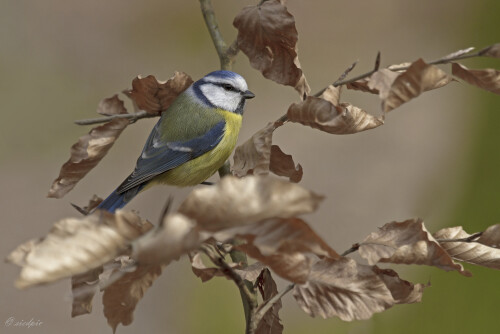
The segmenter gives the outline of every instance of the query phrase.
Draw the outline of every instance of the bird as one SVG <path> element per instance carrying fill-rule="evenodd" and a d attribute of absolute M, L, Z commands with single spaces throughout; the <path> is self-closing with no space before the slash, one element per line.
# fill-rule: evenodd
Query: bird
<path fill-rule="evenodd" d="M 220 70 L 209 73 L 194 83 L 178 96 L 163 113 L 151 132 L 137 161 L 134 171 L 103 201 L 98 205 L 97 209 L 113 212 L 124 207 L 128 203 L 139 193 L 146 190 L 156 184 L 164 184 L 181 187 L 193 186 L 202 183 L 216 172 L 225 162 L 235 148 L 242 122 L 242 117 L 246 100 L 256 97 L 248 88 L 246 81 L 242 76 L 234 72 L 225 70 Z"/>

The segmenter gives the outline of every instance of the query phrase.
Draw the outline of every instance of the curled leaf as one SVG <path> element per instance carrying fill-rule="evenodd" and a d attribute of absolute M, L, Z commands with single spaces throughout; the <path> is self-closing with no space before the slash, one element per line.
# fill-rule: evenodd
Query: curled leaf
<path fill-rule="evenodd" d="M 190 76 L 183 72 L 178 72 L 176 71 L 172 77 L 166 81 L 159 81 L 152 75 L 142 78 L 141 76 L 137 76 L 132 82 L 132 89 L 125 92 L 134 102 L 138 107 L 140 109 L 152 113 L 160 113 L 166 110 L 178 95 L 188 88 L 193 82 Z"/>
<path fill-rule="evenodd" d="M 395 300 L 384 282 L 372 267 L 359 264 L 348 258 L 333 259 L 324 259 L 316 262 L 313 266 L 306 283 L 294 286 L 293 294 L 297 302 L 304 312 L 313 317 L 318 316 L 325 318 L 336 316 L 345 321 L 368 319 L 375 313 L 382 312 L 395 304 Z"/>
<path fill-rule="evenodd" d="M 497 58 L 500 58 L 500 43 L 496 43 L 498 44 L 495 44 L 485 48 L 478 53 L 482 56 L 485 56 Z"/>
<path fill-rule="evenodd" d="M 134 213 L 120 210 L 113 214 L 103 211 L 98 211 L 82 218 L 68 218 L 55 223 L 51 231 L 44 238 L 33 240 L 21 245 L 10 254 L 7 260 L 22 267 L 21 273 L 16 283 L 17 288 L 24 288 L 39 284 L 52 282 L 59 279 L 83 273 L 98 267 L 114 258 L 126 249 L 130 242 L 138 237 L 143 233 L 145 224 L 149 224 Z"/>
<path fill-rule="evenodd" d="M 179 212 L 196 221 L 201 228 L 210 231 L 217 231 L 224 228 L 252 223 L 271 218 L 287 218 L 314 211 L 323 197 L 315 194 L 297 185 L 265 176 L 250 176 L 240 179 L 231 176 L 227 176 L 214 186 L 194 189 L 180 206 Z"/>
<path fill-rule="evenodd" d="M 331 248 L 311 229 L 307 223 L 300 219 L 296 218 L 290 218 L 286 219 L 271 219 L 256 223 L 223 230 L 213 235 L 216 240 L 224 241 L 236 238 L 240 240 L 244 240 L 247 242 L 234 247 L 239 249 L 268 266 L 276 273 L 284 278 L 294 282 L 302 283 L 306 280 L 310 270 L 311 261 L 308 257 L 313 254 L 320 257 L 339 258 L 339 255 Z"/>
<path fill-rule="evenodd" d="M 115 334 L 117 326 L 121 323 L 126 326 L 132 323 L 133 319 L 133 312 L 137 304 L 142 298 L 145 292 L 162 272 L 162 267 L 158 265 L 153 266 L 138 266 L 136 270 L 132 272 L 127 272 L 115 282 L 107 287 L 104 291 L 103 298 L 104 314 L 107 319 L 108 323 L 112 328 Z"/>
<path fill-rule="evenodd" d="M 236 148 L 234 155 L 234 163 L 232 167 L 232 173 L 238 177 L 242 177 L 249 174 L 260 175 L 265 175 L 269 173 L 271 155 L 272 135 L 275 129 L 282 125 L 282 124 L 275 122 L 271 122 L 265 127 L 257 132 L 249 139 L 244 143 Z"/>
<path fill-rule="evenodd" d="M 281 334 L 283 331 L 283 326 L 279 317 L 279 311 L 282 307 L 282 303 L 279 299 L 264 315 L 259 323 L 255 332 L 257 334 Z M 257 281 L 259 290 L 261 294 L 263 301 L 266 301 L 278 294 L 277 286 L 271 275 L 270 271 L 268 269 L 264 269 L 261 273 Z"/>
<path fill-rule="evenodd" d="M 465 81 L 470 84 L 475 86 L 486 90 L 496 94 L 500 94 L 500 71 L 493 69 L 473 70 L 469 69 L 462 65 L 457 63 L 452 63 L 452 74 L 457 77 Z"/>
<path fill-rule="evenodd" d="M 308 94 L 310 90 L 299 63 L 297 52 L 298 35 L 294 18 L 280 1 L 274 0 L 268 0 L 256 6 L 246 6 L 235 18 L 233 24 L 238 30 L 237 40 L 239 49 L 248 56 L 251 66 L 260 71 L 266 78 L 281 84 L 294 87 L 299 93 L 301 97 Z"/>
<path fill-rule="evenodd" d="M 178 259 L 181 255 L 186 254 L 198 247 L 200 243 L 200 239 L 194 222 L 181 214 L 176 213 L 165 217 L 161 225 L 134 241 L 132 245 L 132 253 L 131 257 L 142 264 L 167 264 L 174 260 Z"/>
<path fill-rule="evenodd" d="M 461 239 L 470 237 L 471 236 L 460 226 L 448 228 L 442 229 L 433 234 L 434 236 L 445 250 L 447 251 L 450 256 L 457 260 L 495 269 L 500 269 L 500 249 L 494 248 L 484 244 L 475 242 L 467 242 L 459 241 L 455 242 L 441 241 L 446 240 Z M 492 242 L 487 236 L 481 241 L 488 243 Z M 494 232 L 495 229 L 490 232 Z"/>
<path fill-rule="evenodd" d="M 79 138 L 78 142 L 71 147 L 71 155 L 69 160 L 62 166 L 58 177 L 53 183 L 47 196 L 54 198 L 60 198 L 73 189 L 76 184 L 91 170 L 98 164 L 107 153 L 119 136 L 129 123 L 127 119 L 116 119 L 94 128 L 86 135 Z"/>
<path fill-rule="evenodd" d="M 289 121 L 300 123 L 333 134 L 351 134 L 375 128 L 383 124 L 383 119 L 374 116 L 359 108 L 347 103 L 335 104 L 338 103 L 338 96 L 335 92 L 333 86 L 329 86 L 320 97 L 309 96 L 306 100 L 299 103 L 295 103 L 290 106 L 287 113 Z"/>
<path fill-rule="evenodd" d="M 386 91 L 386 85 L 383 90 L 379 88 L 380 93 L 379 94 L 383 100 L 383 108 L 384 112 L 388 112 L 418 96 L 425 91 L 442 87 L 451 82 L 451 78 L 444 71 L 433 65 L 426 64 L 422 59 L 418 59 L 417 61 L 413 62 L 409 68 L 394 80 L 388 91 Z"/>
<path fill-rule="evenodd" d="M 466 276 L 470 276 L 469 272 L 463 269 L 461 265 L 454 262 L 448 254 L 426 229 L 422 221 L 413 219 L 402 222 L 395 222 L 387 223 L 376 232 L 371 233 L 360 245 L 359 250 L 360 255 L 367 260 L 371 264 L 381 262 L 429 265 L 448 271 L 456 270 L 460 273 Z"/>
<path fill-rule="evenodd" d="M 300 164 L 295 165 L 292 156 L 284 153 L 278 145 L 272 145 L 271 148 L 270 167 L 269 165 L 270 171 L 279 176 L 289 177 L 290 182 L 298 183 L 302 178 L 303 174 L 303 170 Z"/>
<path fill-rule="evenodd" d="M 374 265 L 373 269 L 376 274 L 383 280 L 385 285 L 389 289 L 396 304 L 406 304 L 417 303 L 421 301 L 423 292 L 426 287 L 430 286 L 430 284 L 425 285 L 423 284 L 414 284 L 410 282 L 403 280 L 399 276 L 394 270 L 390 269 L 381 269 Z"/>
<path fill-rule="evenodd" d="M 487 228 L 480 236 L 477 240 L 477 242 L 481 243 L 481 244 L 495 248 L 500 248 L 500 224 L 496 224 Z"/>
<path fill-rule="evenodd" d="M 117 94 L 116 94 L 111 97 L 107 98 L 106 98 L 100 101 L 97 108 L 97 113 L 98 113 L 105 116 L 110 116 L 119 114 L 123 114 L 127 113 L 127 111 L 122 100 L 119 99 Z"/>

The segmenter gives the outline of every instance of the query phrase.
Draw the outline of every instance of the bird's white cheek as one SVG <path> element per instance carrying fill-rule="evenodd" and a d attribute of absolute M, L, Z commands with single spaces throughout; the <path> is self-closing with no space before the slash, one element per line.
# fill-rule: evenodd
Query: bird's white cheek
<path fill-rule="evenodd" d="M 235 92 L 227 92 L 220 87 L 213 85 L 207 84 L 209 85 L 202 85 L 200 88 L 205 97 L 215 106 L 219 108 L 233 112 L 237 109 L 239 103 L 241 98 L 239 93 Z"/>

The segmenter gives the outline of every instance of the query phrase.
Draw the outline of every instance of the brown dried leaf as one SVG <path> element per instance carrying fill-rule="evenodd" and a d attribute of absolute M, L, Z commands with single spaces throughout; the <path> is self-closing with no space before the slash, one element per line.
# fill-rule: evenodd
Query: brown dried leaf
<path fill-rule="evenodd" d="M 133 320 L 133 312 L 137 304 L 142 298 L 144 294 L 158 276 L 161 275 L 162 268 L 159 264 L 152 266 L 140 266 L 133 272 L 126 273 L 119 279 L 105 289 L 103 296 L 104 315 L 115 333 L 117 327 L 120 323 L 125 326 L 131 324 Z"/>
<path fill-rule="evenodd" d="M 282 125 L 282 123 L 272 122 L 265 127 L 257 132 L 249 139 L 244 143 L 236 148 L 234 155 L 234 162 L 232 166 L 232 173 L 238 177 L 242 177 L 249 174 L 260 175 L 268 175 L 271 156 L 272 135 L 275 129 Z"/>
<path fill-rule="evenodd" d="M 454 259 L 494 269 L 500 269 L 500 249 L 487 246 L 479 243 L 471 242 L 442 242 L 441 239 L 461 239 L 470 237 L 470 235 L 464 231 L 461 226 L 442 229 L 434 233 L 434 237 L 439 241 L 441 245 L 448 253 Z"/>
<path fill-rule="evenodd" d="M 110 116 L 120 114 L 126 114 L 127 112 L 123 101 L 119 99 L 117 94 L 116 94 L 111 97 L 103 99 L 99 102 L 97 109 L 97 113 L 98 113 L 105 116 Z"/>
<path fill-rule="evenodd" d="M 354 82 L 348 83 L 344 86 L 348 89 L 355 90 L 357 90 L 374 94 L 378 94 L 380 92 L 377 90 L 369 88 L 368 83 L 370 82 L 369 78 L 365 78 L 356 81 Z"/>
<path fill-rule="evenodd" d="M 238 269 L 234 269 L 235 272 L 243 279 L 252 282 L 254 282 L 258 277 L 261 273 L 266 268 L 264 264 L 260 262 L 256 262 L 246 267 Z"/>
<path fill-rule="evenodd" d="M 462 65 L 458 63 L 452 63 L 452 74 L 457 77 L 465 81 L 470 84 L 475 86 L 486 90 L 496 94 L 500 94 L 500 71 L 493 69 L 473 70 L 469 69 Z"/>
<path fill-rule="evenodd" d="M 307 256 L 314 255 L 322 257 L 339 258 L 339 255 L 331 248 L 311 229 L 307 223 L 297 218 L 290 218 L 288 219 L 272 219 L 248 225 L 240 226 L 224 230 L 214 234 L 213 237 L 217 240 L 224 241 L 236 238 L 245 240 L 247 243 L 234 246 L 239 249 L 268 266 L 277 274 L 293 282 L 304 283 L 309 273 L 310 269 L 311 261 Z"/>
<path fill-rule="evenodd" d="M 495 248 L 500 248 L 500 224 L 496 224 L 491 226 L 486 229 L 476 241 L 484 245 L 489 246 Z"/>
<path fill-rule="evenodd" d="M 233 24 L 238 30 L 237 40 L 239 49 L 248 56 L 251 66 L 260 71 L 266 78 L 281 84 L 294 87 L 301 97 L 311 92 L 300 66 L 297 53 L 298 36 L 294 18 L 280 1 L 274 0 L 269 0 L 257 6 L 246 6 L 235 18 Z"/>
<path fill-rule="evenodd" d="M 259 323 L 255 332 L 257 334 L 281 334 L 283 331 L 283 326 L 279 317 L 279 311 L 282 307 L 282 303 L 279 299 L 265 314 Z M 277 286 L 273 279 L 269 270 L 265 268 L 261 273 L 258 280 L 258 287 L 262 297 L 263 301 L 266 301 L 278 294 Z"/>
<path fill-rule="evenodd" d="M 432 236 L 425 227 L 422 220 L 417 220 L 411 219 L 403 222 L 392 222 L 386 224 L 376 232 L 371 233 L 360 245 L 359 250 L 360 255 L 367 260 L 371 264 L 379 262 L 384 262 L 404 264 L 417 264 L 434 266 L 447 271 L 457 270 L 460 273 L 466 276 L 470 276 L 469 272 L 463 269 L 462 265 L 454 263 L 450 256 Z"/>
<path fill-rule="evenodd" d="M 217 231 L 224 228 L 252 223 L 275 217 L 283 218 L 292 217 L 305 213 L 313 212 L 319 204 L 323 197 L 294 184 L 266 176 L 250 176 L 240 179 L 236 177 L 227 176 L 214 186 L 199 188 L 192 191 L 181 205 L 178 211 L 190 218 L 195 220 L 200 227 L 209 231 Z"/>
<path fill-rule="evenodd" d="M 290 121 L 300 123 L 333 134 L 351 134 L 375 128 L 383 124 L 383 119 L 374 116 L 359 108 L 347 103 L 343 103 L 339 105 L 335 105 L 338 101 L 337 95 L 333 91 L 334 87 L 330 85 L 320 97 L 309 96 L 305 101 L 293 104 L 288 108 L 287 116 Z"/>
<path fill-rule="evenodd" d="M 293 294 L 300 307 L 308 314 L 313 317 L 318 316 L 325 318 L 336 316 L 345 321 L 368 319 L 375 313 L 384 311 L 396 303 L 390 291 L 378 273 L 374 271 L 373 267 L 359 264 L 350 258 L 330 259 L 326 258 L 317 262 L 313 266 L 307 282 L 294 287 Z"/>
<path fill-rule="evenodd" d="M 186 254 L 198 247 L 200 243 L 200 238 L 194 222 L 181 214 L 176 213 L 165 217 L 162 224 L 136 240 L 132 244 L 132 253 L 131 257 L 142 264 L 168 264 L 173 260 L 178 259 L 181 255 Z"/>
<path fill-rule="evenodd" d="M 271 152 L 270 163 L 269 167 L 270 171 L 279 176 L 289 177 L 290 182 L 298 183 L 302 178 L 303 174 L 303 170 L 300 164 L 295 165 L 292 156 L 284 153 L 278 145 L 271 145 Z"/>
<path fill-rule="evenodd" d="M 383 100 L 387 98 L 393 83 L 400 74 L 400 73 L 395 72 L 388 69 L 381 69 L 373 74 L 369 79 L 368 84 L 369 89 L 375 91 L 379 96 Z"/>
<path fill-rule="evenodd" d="M 107 153 L 119 136 L 129 123 L 127 119 L 116 119 L 94 128 L 86 135 L 79 138 L 78 142 L 71 147 L 71 155 L 69 160 L 62 166 L 58 177 L 53 183 L 47 196 L 54 198 L 60 198 L 73 189 L 76 184 L 91 170 L 96 166 Z"/>
<path fill-rule="evenodd" d="M 75 209 L 84 215 L 87 215 L 93 211 L 103 200 L 103 199 L 98 196 L 94 194 L 87 205 L 83 207 L 83 208 L 72 203 L 71 204 Z"/>
<path fill-rule="evenodd" d="M 51 231 L 45 237 L 22 244 L 10 254 L 7 260 L 22 267 L 20 276 L 16 282 L 17 288 L 24 288 L 35 285 L 52 282 L 59 279 L 83 273 L 98 267 L 114 258 L 126 249 L 130 242 L 143 234 L 144 224 L 149 224 L 133 213 L 119 210 L 114 214 L 103 211 L 97 211 L 90 215 L 80 218 L 67 218 L 55 223 Z"/>
<path fill-rule="evenodd" d="M 103 268 L 104 267 L 100 266 L 85 273 L 73 276 L 71 281 L 72 285 L 71 289 L 73 294 L 72 311 L 71 316 L 74 317 L 85 314 L 91 313 L 92 309 L 92 301 L 95 294 L 98 290 L 99 286 L 99 275 L 103 272 Z"/>
<path fill-rule="evenodd" d="M 397 305 L 398 304 L 406 304 L 417 303 L 421 301 L 423 292 L 425 288 L 430 286 L 430 284 L 425 285 L 423 284 L 415 284 L 401 279 L 395 271 L 391 269 L 381 269 L 374 265 L 373 269 L 384 282 L 387 287 L 390 291 Z"/>
<path fill-rule="evenodd" d="M 444 71 L 433 65 L 426 64 L 422 59 L 418 59 L 417 61 L 413 62 L 409 68 L 395 79 L 383 101 L 383 108 L 384 112 L 388 112 L 418 96 L 425 91 L 442 87 L 449 83 L 452 79 Z M 379 93 L 382 97 L 382 92 Z"/>
<path fill-rule="evenodd" d="M 142 78 L 141 76 L 137 76 L 132 82 L 132 89 L 125 92 L 134 102 L 138 107 L 140 109 L 152 113 L 160 113 L 166 110 L 178 95 L 188 88 L 193 82 L 190 76 L 183 72 L 178 72 L 176 71 L 172 77 L 166 81 L 159 81 L 152 75 Z"/>
<path fill-rule="evenodd" d="M 485 56 L 497 58 L 500 58 L 500 43 L 496 43 L 498 44 L 495 44 L 485 48 L 478 53 L 482 56 Z"/>

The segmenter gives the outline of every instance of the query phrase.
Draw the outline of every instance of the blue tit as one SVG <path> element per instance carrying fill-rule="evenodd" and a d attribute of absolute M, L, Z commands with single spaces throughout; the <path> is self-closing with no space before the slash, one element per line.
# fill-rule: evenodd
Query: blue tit
<path fill-rule="evenodd" d="M 148 138 L 136 165 L 135 169 L 115 191 L 97 207 L 112 212 L 123 207 L 140 192 L 156 184 L 166 184 L 182 187 L 200 184 L 214 174 L 226 161 L 235 147 L 242 122 L 242 116 L 246 100 L 256 96 L 248 89 L 247 84 L 243 77 L 231 71 L 214 71 L 194 83 L 176 98 L 168 109 L 164 111 Z"/>

